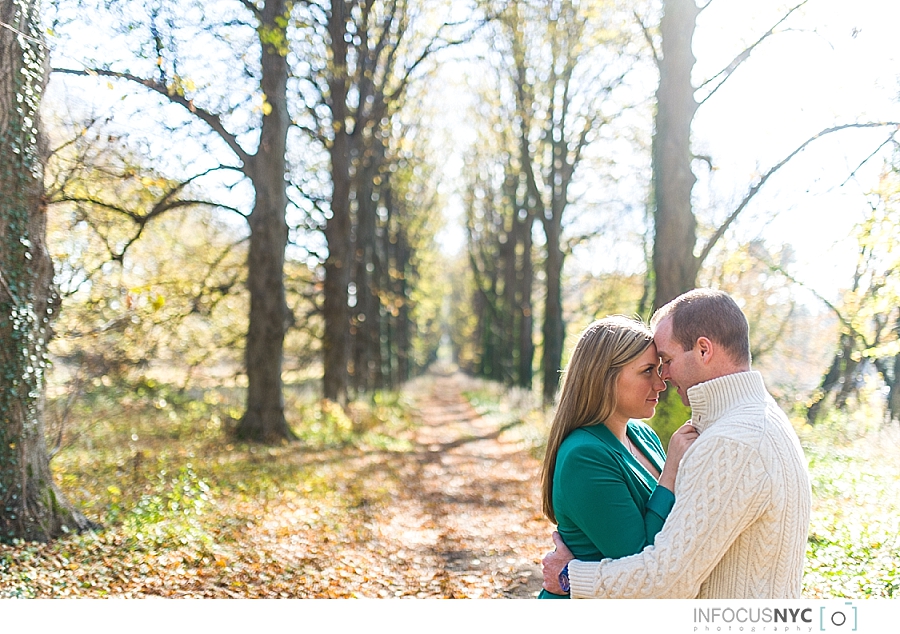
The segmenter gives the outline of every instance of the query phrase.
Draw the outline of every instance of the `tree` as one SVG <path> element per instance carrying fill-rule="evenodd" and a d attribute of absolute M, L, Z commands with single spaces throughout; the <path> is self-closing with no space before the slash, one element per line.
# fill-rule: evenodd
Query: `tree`
<path fill-rule="evenodd" d="M 692 168 L 691 129 L 696 112 L 750 56 L 753 51 L 768 38 L 794 13 L 810 0 L 804 0 L 793 7 L 772 27 L 751 45 L 739 53 L 725 68 L 698 87 L 692 83 L 692 71 L 696 61 L 692 49 L 693 38 L 698 15 L 710 2 L 699 8 L 695 0 L 663 0 L 663 17 L 660 22 L 660 45 L 657 53 L 650 31 L 642 24 L 659 70 L 659 83 L 656 95 L 657 111 L 652 151 L 654 240 L 653 251 L 654 307 L 658 308 L 683 293 L 695 287 L 698 273 L 709 253 L 766 180 L 785 163 L 780 163 L 750 188 L 746 197 L 704 244 L 697 255 L 697 221 L 692 202 L 692 192 L 696 179 Z M 696 94 L 703 89 L 706 95 L 698 102 Z"/>
<path fill-rule="evenodd" d="M 89 522 L 72 507 L 53 482 L 44 433 L 44 376 L 47 366 L 47 346 L 52 334 L 51 321 L 58 310 L 58 297 L 53 288 L 53 266 L 46 248 L 46 208 L 43 196 L 44 149 L 38 112 L 45 83 L 45 48 L 40 25 L 39 2 L 30 0 L 1 0 L 0 5 L 0 154 L 3 166 L 0 170 L 0 295 L 0 421 L 0 541 L 16 539 L 46 541 L 66 533 L 89 528 Z"/>
<path fill-rule="evenodd" d="M 565 332 L 562 299 L 562 279 L 564 262 L 573 238 L 564 236 L 564 218 L 570 208 L 570 191 L 588 145 L 597 137 L 600 129 L 631 104 L 617 103 L 616 95 L 636 59 L 629 47 L 634 38 L 622 24 L 621 7 L 612 2 L 586 4 L 565 0 L 550 2 L 531 2 L 522 0 L 504 4 L 497 12 L 495 46 L 499 44 L 505 54 L 505 71 L 512 126 L 513 146 L 505 150 L 521 172 L 511 181 L 522 202 L 514 210 L 513 219 L 526 221 L 518 233 L 524 238 L 535 218 L 539 222 L 544 234 L 543 260 L 545 285 L 542 332 L 542 355 L 543 395 L 545 402 L 553 401 L 558 385 Z"/>
<path fill-rule="evenodd" d="M 897 273 L 900 268 L 900 178 L 897 171 L 895 155 L 894 165 L 886 165 L 878 185 L 870 194 L 870 209 L 854 231 L 857 247 L 857 261 L 851 285 L 836 304 L 820 298 L 838 317 L 840 328 L 833 359 L 809 402 L 806 417 L 809 424 L 818 422 L 829 397 L 835 409 L 844 410 L 851 397 L 858 395 L 867 374 L 876 371 L 887 389 L 885 400 L 886 417 L 890 420 L 900 420 L 900 307 L 900 286 Z"/>
<path fill-rule="evenodd" d="M 138 85 L 187 114 L 179 127 L 185 130 L 200 124 L 217 139 L 205 148 L 211 158 L 219 149 L 228 149 L 235 161 L 201 170 L 166 191 L 148 213 L 134 217 L 141 229 L 153 218 L 170 210 L 207 202 L 182 196 L 187 185 L 212 173 L 227 171 L 240 173 L 253 190 L 253 209 L 247 215 L 221 200 L 214 205 L 244 214 L 250 232 L 246 282 L 250 297 L 248 328 L 245 344 L 245 366 L 248 382 L 246 410 L 236 430 L 237 437 L 266 443 L 296 438 L 285 420 L 282 376 L 284 337 L 294 318 L 286 303 L 284 280 L 285 252 L 288 240 L 287 209 L 287 141 L 291 120 L 286 99 L 290 73 L 288 28 L 292 4 L 286 0 L 239 1 L 234 8 L 208 15 L 205 5 L 159 4 L 150 10 L 147 22 L 123 26 L 129 32 L 146 32 L 155 58 L 150 66 L 156 74 L 111 69 L 112 63 L 85 70 L 58 68 L 56 72 L 120 80 Z M 250 61 L 238 44 L 229 51 L 239 61 L 233 66 L 244 69 L 232 85 L 219 85 L 220 96 L 203 88 L 216 87 L 211 67 L 190 66 L 197 61 L 197 39 L 218 43 L 239 39 L 257 53 L 256 60 Z M 243 117 L 234 115 L 247 104 L 249 94 L 233 94 L 243 88 L 261 96 L 261 107 L 249 116 L 250 124 L 245 129 L 233 129 Z M 179 31 L 177 16 L 188 15 L 198 23 L 196 40 L 178 41 Z M 189 72 L 211 76 L 200 87 Z M 228 71 L 221 79 L 228 81 Z M 141 67 L 140 58 L 133 63 Z"/>
<path fill-rule="evenodd" d="M 485 101 L 483 112 L 485 126 L 477 145 L 466 159 L 466 192 L 464 198 L 468 257 L 474 284 L 474 303 L 477 317 L 475 337 L 478 351 L 474 371 L 485 378 L 530 388 L 532 384 L 533 341 L 532 318 L 533 257 L 532 232 L 534 217 L 524 200 L 520 164 L 515 155 L 515 139 L 508 125 L 507 113 L 493 101 Z M 458 349 L 465 346 L 457 336 L 455 343 Z M 499 157 L 507 157 L 500 160 L 502 167 L 495 164 Z"/>
<path fill-rule="evenodd" d="M 346 403 L 350 386 L 363 393 L 383 383 L 382 302 L 378 295 L 379 278 L 387 272 L 384 259 L 390 236 L 378 228 L 378 209 L 386 210 L 382 197 L 396 168 L 398 139 L 391 140 L 392 130 L 400 126 L 399 115 L 411 86 L 429 56 L 452 43 L 444 38 L 444 31 L 452 25 L 431 13 L 429 3 L 412 4 L 407 0 L 354 0 L 350 2 L 305 2 L 302 11 L 309 72 L 299 78 L 303 110 L 300 127 L 328 154 L 330 190 L 323 231 L 328 251 L 324 261 L 323 300 L 323 385 L 325 398 Z"/>
<path fill-rule="evenodd" d="M 661 54 L 658 58 L 659 78 L 656 121 L 652 150 L 652 165 L 655 206 L 654 213 L 655 236 L 653 246 L 653 269 L 655 284 L 655 306 L 659 307 L 695 286 L 699 266 L 694 254 L 697 223 L 692 209 L 691 193 L 696 179 L 691 167 L 690 130 L 697 108 L 691 76 L 695 60 L 692 49 L 693 34 L 699 10 L 694 0 L 665 0 L 664 13 L 660 22 Z"/>

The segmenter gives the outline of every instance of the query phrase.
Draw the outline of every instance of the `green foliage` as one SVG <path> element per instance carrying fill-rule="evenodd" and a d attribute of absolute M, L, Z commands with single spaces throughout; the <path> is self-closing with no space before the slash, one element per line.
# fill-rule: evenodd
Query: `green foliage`
<path fill-rule="evenodd" d="M 405 404 L 397 393 L 387 392 L 375 392 L 369 400 L 351 402 L 346 410 L 337 404 L 328 400 L 300 402 L 296 407 L 300 422 L 294 429 L 302 443 L 311 450 L 350 446 L 364 447 L 370 449 L 397 451 L 409 448 L 410 443 L 401 436 L 410 424 Z"/>
<path fill-rule="evenodd" d="M 214 502 L 209 485 L 197 476 L 189 462 L 178 469 L 177 473 L 171 475 L 164 469 L 159 471 L 150 485 L 150 492 L 142 494 L 130 510 L 120 507 L 121 491 L 116 485 L 109 486 L 110 504 L 107 516 L 109 522 L 115 524 L 121 522 L 123 533 L 127 536 L 126 546 L 133 549 L 149 549 L 172 545 L 193 545 L 208 551 L 214 540 L 198 520 Z"/>
<path fill-rule="evenodd" d="M 240 363 L 232 347 L 246 332 L 246 300 L 241 283 L 246 255 L 242 234 L 208 209 L 195 207 L 155 217 L 150 231 L 128 214 L 99 205 L 83 203 L 81 199 L 114 200 L 119 209 L 130 209 L 137 218 L 146 217 L 161 191 L 171 186 L 165 179 L 153 179 L 108 157 L 109 166 L 104 170 L 98 165 L 74 167 L 67 162 L 75 158 L 60 152 L 54 162 L 57 177 L 64 178 L 65 188 L 54 197 L 61 202 L 50 207 L 48 240 L 58 271 L 57 281 L 64 295 L 63 311 L 56 325 L 58 336 L 53 350 L 82 380 L 138 380 L 156 359 L 184 376 L 194 367 L 216 363 Z"/>
<path fill-rule="evenodd" d="M 900 506 L 896 494 L 900 481 L 895 465 L 900 442 L 896 428 L 887 428 L 850 439 L 845 435 L 840 445 L 835 444 L 833 436 L 818 426 L 805 428 L 800 432 L 809 464 L 813 495 L 813 511 L 809 535 L 804 583 L 804 596 L 815 598 L 900 598 Z"/>
<path fill-rule="evenodd" d="M 683 404 L 675 389 L 670 388 L 662 393 L 653 418 L 647 421 L 657 434 L 662 442 L 663 446 L 667 447 L 672 434 L 691 418 L 691 409 Z"/>

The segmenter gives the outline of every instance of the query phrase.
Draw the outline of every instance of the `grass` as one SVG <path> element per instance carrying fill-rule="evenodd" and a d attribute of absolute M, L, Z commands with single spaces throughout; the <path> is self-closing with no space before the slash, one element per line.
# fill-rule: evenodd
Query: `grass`
<path fill-rule="evenodd" d="M 804 595 L 813 598 L 900 598 L 900 499 L 896 493 L 900 488 L 900 429 L 894 424 L 853 438 L 837 440 L 829 430 L 801 429 L 801 437 L 808 460 L 813 494 L 813 509 L 807 551 L 807 561 L 804 579 Z"/>
<path fill-rule="evenodd" d="M 301 442 L 272 447 L 232 442 L 227 432 L 240 414 L 240 392 L 225 389 L 186 393 L 152 382 L 126 389 L 98 386 L 73 404 L 63 433 L 64 443 L 51 464 L 64 494 L 89 518 L 103 526 L 103 531 L 67 537 L 50 544 L 19 543 L 0 546 L 0 597 L 204 596 L 279 597 L 312 596 L 313 579 L 303 574 L 304 556 L 317 552 L 316 545 L 276 563 L 263 544 L 254 549 L 251 536 L 267 532 L 264 523 L 288 507 L 295 515 L 295 533 L 301 537 L 326 529 L 320 542 L 338 541 L 365 529 L 365 504 L 389 501 L 394 485 L 388 471 L 372 474 L 365 457 L 387 451 L 404 451 L 410 423 L 407 403 L 397 394 L 381 394 L 371 401 L 354 403 L 347 411 L 300 393 L 287 396 L 287 411 Z"/>

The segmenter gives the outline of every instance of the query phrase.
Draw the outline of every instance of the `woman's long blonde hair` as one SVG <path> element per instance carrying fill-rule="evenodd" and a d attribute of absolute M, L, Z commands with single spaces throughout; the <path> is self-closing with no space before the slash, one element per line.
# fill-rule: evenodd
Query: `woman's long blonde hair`
<path fill-rule="evenodd" d="M 640 356 L 653 343 L 652 332 L 641 321 L 620 315 L 614 315 L 593 322 L 583 331 L 575 347 L 565 373 L 558 404 L 549 435 L 542 471 L 542 508 L 544 513 L 552 522 L 556 523 L 552 497 L 553 479 L 559 449 L 564 439 L 576 428 L 602 423 L 615 411 L 617 404 L 617 379 L 623 367 Z"/>

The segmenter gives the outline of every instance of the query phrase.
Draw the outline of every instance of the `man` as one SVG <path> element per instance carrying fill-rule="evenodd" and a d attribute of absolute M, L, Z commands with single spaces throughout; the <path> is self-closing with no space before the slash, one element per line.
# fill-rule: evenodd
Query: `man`
<path fill-rule="evenodd" d="M 733 299 L 723 292 L 699 288 L 680 296 L 659 310 L 651 321 L 662 364 L 661 377 L 675 386 L 683 402 L 692 407 L 692 423 L 701 434 L 681 460 L 675 488 L 676 503 L 655 542 L 640 553 L 623 559 L 588 562 L 575 561 L 556 532 L 553 536 L 557 549 L 543 558 L 545 590 L 563 595 L 570 585 L 572 598 L 698 598 L 799 599 L 811 505 L 810 485 L 803 452 L 786 416 L 767 392 L 760 373 L 751 371 L 747 320 Z"/>

